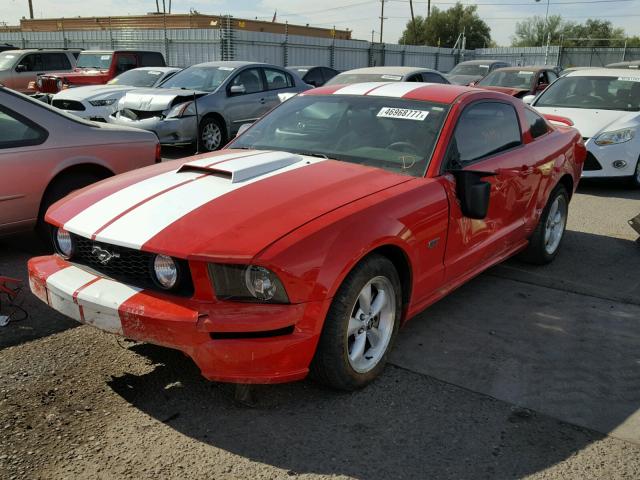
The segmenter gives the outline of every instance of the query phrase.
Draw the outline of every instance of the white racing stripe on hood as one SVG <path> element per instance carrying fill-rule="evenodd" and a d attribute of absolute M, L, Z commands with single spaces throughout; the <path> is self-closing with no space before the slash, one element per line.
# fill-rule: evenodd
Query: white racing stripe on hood
<path fill-rule="evenodd" d="M 351 84 L 337 90 L 332 94 L 337 95 L 363 95 L 367 92 L 377 87 L 384 85 L 383 83 L 377 82 L 365 82 L 363 83 Z"/>
<path fill-rule="evenodd" d="M 398 97 L 402 97 L 412 91 L 425 86 L 426 84 L 422 83 L 404 82 L 398 82 L 390 84 L 384 85 L 379 88 L 375 89 L 366 95 L 371 96 L 377 96 Z"/>
<path fill-rule="evenodd" d="M 188 172 L 176 174 L 177 169 L 149 178 L 124 188 L 98 201 L 75 216 L 64 225 L 64 229 L 82 236 L 90 238 L 96 231 L 131 207 L 165 190 L 188 180 L 196 178 L 203 174 L 198 172 Z M 213 156 L 191 162 L 192 165 L 204 166 L 220 161 L 236 158 L 244 154 L 236 152 L 230 154 Z"/>
<path fill-rule="evenodd" d="M 152 238 L 173 223 L 198 208 L 224 195 L 270 177 L 281 174 L 323 161 L 325 159 L 308 157 L 301 161 L 277 170 L 237 183 L 233 183 L 228 179 L 212 175 L 204 177 L 164 193 L 140 205 L 108 226 L 96 236 L 96 240 L 135 249 L 139 249 Z M 278 154 L 290 156 L 289 153 L 279 152 L 272 152 L 261 155 L 268 159 Z"/>

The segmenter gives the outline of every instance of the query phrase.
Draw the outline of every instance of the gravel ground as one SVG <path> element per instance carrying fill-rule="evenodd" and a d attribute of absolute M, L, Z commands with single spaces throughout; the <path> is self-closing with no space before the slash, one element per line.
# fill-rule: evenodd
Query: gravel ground
<path fill-rule="evenodd" d="M 191 361 L 180 353 L 146 344 L 132 343 L 65 319 L 26 294 L 23 302 L 31 318 L 0 329 L 0 479 L 147 479 L 182 478 L 198 479 L 347 478 L 365 479 L 426 478 L 480 479 L 485 478 L 586 479 L 640 479 L 640 445 L 614 438 L 411 370 L 390 365 L 380 379 L 363 391 L 350 394 L 332 392 L 308 381 L 288 385 L 256 387 L 256 404 L 252 409 L 235 403 L 233 386 L 204 381 Z M 640 212 L 639 196 L 620 194 L 601 197 L 590 190 L 577 196 L 572 207 L 573 218 L 589 223 L 578 213 L 591 210 L 594 202 L 611 202 L 610 210 L 621 218 L 634 208 Z M 36 249 L 28 239 L 0 241 L 0 273 L 26 278 L 25 261 Z M 618 238 L 630 235 L 613 220 L 611 230 L 601 224 L 583 229 Z"/>

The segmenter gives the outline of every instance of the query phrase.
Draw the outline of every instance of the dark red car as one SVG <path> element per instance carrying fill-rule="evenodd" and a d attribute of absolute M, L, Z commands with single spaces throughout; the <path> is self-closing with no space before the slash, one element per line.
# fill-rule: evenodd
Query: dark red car
<path fill-rule="evenodd" d="M 535 95 L 543 90 L 558 77 L 554 67 L 544 66 L 524 66 L 522 67 L 509 67 L 497 69 L 490 73 L 482 79 L 475 83 L 474 86 L 488 90 L 498 91 L 518 98 L 522 98 L 527 95 Z"/>
<path fill-rule="evenodd" d="M 41 93 L 51 94 L 56 93 L 63 89 L 80 86 L 105 84 L 111 79 L 128 70 L 140 67 L 163 67 L 167 65 L 161 52 L 129 50 L 118 50 L 116 51 L 83 51 L 78 55 L 76 68 L 69 72 L 60 72 L 46 73 L 39 76 L 35 84 L 37 91 Z"/>

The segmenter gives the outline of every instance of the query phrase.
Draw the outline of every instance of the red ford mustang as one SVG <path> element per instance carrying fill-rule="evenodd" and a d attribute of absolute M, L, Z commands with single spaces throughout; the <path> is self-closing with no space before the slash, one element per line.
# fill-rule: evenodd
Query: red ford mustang
<path fill-rule="evenodd" d="M 535 263 L 548 263 L 557 254 L 564 232 L 569 202 L 580 177 L 586 149 L 577 130 L 553 126 L 520 101 L 503 94 L 465 87 L 412 83 L 368 83 L 315 89 L 286 101 L 239 136 L 225 150 L 130 172 L 73 193 L 49 209 L 46 220 L 53 225 L 58 254 L 29 260 L 31 290 L 52 307 L 76 320 L 130 338 L 178 349 L 191 356 L 207 379 L 244 383 L 274 383 L 301 379 L 311 371 L 318 379 L 340 389 L 363 387 L 380 373 L 400 325 L 483 270 L 517 253 Z"/>

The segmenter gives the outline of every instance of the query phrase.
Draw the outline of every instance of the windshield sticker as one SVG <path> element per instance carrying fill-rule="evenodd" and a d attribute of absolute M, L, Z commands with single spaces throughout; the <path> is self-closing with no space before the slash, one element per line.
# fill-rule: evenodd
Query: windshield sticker
<path fill-rule="evenodd" d="M 148 74 L 151 75 L 157 76 L 162 74 L 162 72 L 160 71 L 148 71 Z"/>
<path fill-rule="evenodd" d="M 535 72 L 527 71 L 520 71 L 519 70 L 518 75 L 531 75 Z"/>
<path fill-rule="evenodd" d="M 296 71 L 301 72 L 308 72 L 308 69 L 299 69 Z"/>
<path fill-rule="evenodd" d="M 638 82 L 640 82 L 640 78 L 632 77 L 618 77 L 618 81 Z"/>
<path fill-rule="evenodd" d="M 429 112 L 428 111 L 408 109 L 389 107 L 384 107 L 377 113 L 377 117 L 388 118 L 393 118 L 414 120 L 421 121 L 425 120 Z"/>
<path fill-rule="evenodd" d="M 235 69 L 232 67 L 226 67 L 222 66 L 217 68 L 220 70 L 225 71 L 232 71 Z"/>
<path fill-rule="evenodd" d="M 101 55 L 100 59 L 103 60 L 108 60 L 112 57 L 109 55 Z"/>
<path fill-rule="evenodd" d="M 480 65 L 480 68 L 489 68 L 489 65 Z"/>
<path fill-rule="evenodd" d="M 394 80 L 398 81 L 402 79 L 402 77 L 398 75 L 390 75 L 386 74 L 388 75 L 381 75 L 382 80 L 383 79 Z"/>
<path fill-rule="evenodd" d="M 628 68 L 633 69 L 638 69 L 639 67 L 639 65 L 629 65 Z"/>
<path fill-rule="evenodd" d="M 15 58 L 15 55 L 10 55 L 8 54 L 4 56 L 4 58 L 8 58 L 10 59 Z"/>

